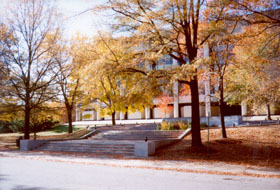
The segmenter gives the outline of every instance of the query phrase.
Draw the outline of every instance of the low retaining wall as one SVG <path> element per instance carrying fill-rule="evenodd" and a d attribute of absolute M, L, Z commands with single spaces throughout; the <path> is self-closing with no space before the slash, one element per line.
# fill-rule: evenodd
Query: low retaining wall
<path fill-rule="evenodd" d="M 157 149 L 163 146 L 172 144 L 173 143 L 180 141 L 176 139 L 174 140 L 162 140 L 146 142 L 135 142 L 134 149 L 134 156 L 139 157 L 147 157 L 151 156 L 155 154 L 156 150 Z"/>
<path fill-rule="evenodd" d="M 147 157 L 151 156 L 155 154 L 156 150 L 157 149 L 161 147 L 175 143 L 179 141 L 185 136 L 191 133 L 191 129 L 186 129 L 183 134 L 178 137 L 178 139 L 163 140 L 159 140 L 143 142 L 135 142 L 134 147 L 134 156 L 141 157 Z"/>
<path fill-rule="evenodd" d="M 242 116 L 237 115 L 235 116 L 225 116 L 225 126 L 227 127 L 236 126 L 242 123 Z M 220 117 L 218 116 L 213 116 L 209 118 L 209 125 L 208 122 L 208 117 L 200 117 L 200 122 L 203 123 L 204 123 L 210 126 L 221 126 Z M 170 122 L 183 121 L 187 121 L 191 122 L 192 118 L 190 117 L 183 117 L 181 118 L 164 118 L 163 121 Z"/>
<path fill-rule="evenodd" d="M 20 140 L 20 150 L 23 151 L 33 150 L 33 149 L 38 147 L 48 142 L 48 140 Z"/>

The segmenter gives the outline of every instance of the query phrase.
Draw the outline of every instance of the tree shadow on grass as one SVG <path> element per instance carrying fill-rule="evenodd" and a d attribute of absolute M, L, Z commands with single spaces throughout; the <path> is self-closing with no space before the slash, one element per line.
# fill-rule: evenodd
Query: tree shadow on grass
<path fill-rule="evenodd" d="M 69 127 L 67 126 L 69 125 L 60 125 L 55 127 L 50 131 L 57 133 L 64 133 L 68 132 Z M 73 131 L 76 131 L 80 129 L 74 126 L 73 127 Z"/>

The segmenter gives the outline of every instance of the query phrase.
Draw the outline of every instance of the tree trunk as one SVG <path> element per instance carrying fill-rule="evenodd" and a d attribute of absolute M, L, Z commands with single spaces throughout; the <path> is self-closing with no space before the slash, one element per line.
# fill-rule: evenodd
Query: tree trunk
<path fill-rule="evenodd" d="M 115 116 L 115 112 L 116 111 L 112 112 L 112 125 L 116 125 Z"/>
<path fill-rule="evenodd" d="M 224 96 L 223 91 L 223 77 L 221 77 L 219 82 L 220 82 L 219 86 L 220 96 L 220 100 L 219 104 L 221 105 L 219 105 L 220 111 L 220 116 L 221 126 L 222 134 L 222 138 L 227 138 L 226 130 L 225 126 L 224 117 L 224 98 L 223 94 Z"/>
<path fill-rule="evenodd" d="M 30 133 L 29 135 L 30 129 L 30 116 L 31 108 L 30 110 L 29 99 L 26 103 L 25 108 L 24 115 L 25 113 L 24 128 L 24 139 L 30 139 Z"/>
<path fill-rule="evenodd" d="M 128 118 L 128 106 L 126 106 L 126 111 L 124 117 L 125 120 L 129 119 Z"/>
<path fill-rule="evenodd" d="M 270 109 L 270 105 L 268 104 L 266 105 L 267 115 L 267 120 L 272 120 L 271 115 Z"/>
<path fill-rule="evenodd" d="M 199 101 L 198 84 L 197 77 L 196 77 L 190 81 L 191 96 L 192 114 L 192 123 L 191 127 L 192 133 L 192 146 L 202 146 L 201 136 L 200 131 L 200 120 L 199 105 Z"/>
<path fill-rule="evenodd" d="M 37 137 L 36 134 L 36 128 L 35 126 L 33 130 L 34 132 L 34 139 L 35 141 Z"/>
<path fill-rule="evenodd" d="M 70 110 L 67 109 L 68 114 L 67 112 L 67 114 L 69 127 L 68 128 L 68 133 L 72 133 L 73 132 L 72 121 L 72 110 L 68 109 Z"/>

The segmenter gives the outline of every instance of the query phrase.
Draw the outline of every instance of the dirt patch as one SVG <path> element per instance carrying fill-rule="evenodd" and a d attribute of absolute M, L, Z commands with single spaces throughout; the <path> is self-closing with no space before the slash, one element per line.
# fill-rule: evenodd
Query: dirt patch
<path fill-rule="evenodd" d="M 208 130 L 201 130 L 201 135 L 203 143 L 203 147 L 198 148 L 194 147 L 191 147 L 191 135 L 184 138 L 181 142 L 158 150 L 153 159 L 166 160 L 186 160 L 190 161 L 223 162 L 231 164 L 237 164 L 249 166 L 259 166 L 280 169 L 280 125 L 276 125 L 272 126 L 254 127 L 249 127 L 227 128 L 228 139 L 221 139 L 221 129 L 210 129 L 210 142 L 207 141 L 208 135 Z"/>

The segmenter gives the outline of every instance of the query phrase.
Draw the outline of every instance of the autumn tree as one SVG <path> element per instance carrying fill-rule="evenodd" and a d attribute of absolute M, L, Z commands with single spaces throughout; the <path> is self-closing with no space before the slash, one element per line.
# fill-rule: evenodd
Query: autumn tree
<path fill-rule="evenodd" d="M 233 13 L 224 17 L 225 20 L 230 21 L 239 21 L 241 24 L 239 31 L 240 42 L 235 45 L 234 51 L 237 63 L 237 67 L 230 67 L 231 75 L 227 75 L 230 82 L 227 87 L 228 94 L 230 95 L 230 102 L 237 102 L 244 101 L 252 105 L 259 107 L 266 104 L 267 106 L 268 119 L 270 119 L 270 104 L 277 101 L 278 85 L 276 81 L 278 80 L 279 71 L 279 48 L 278 43 L 279 39 L 280 17 L 279 18 L 280 9 L 280 5 L 278 1 L 272 1 L 256 0 L 258 1 L 242 0 L 239 1 L 235 0 L 230 2 L 230 7 Z"/>
<path fill-rule="evenodd" d="M 57 84 L 60 90 L 59 91 L 62 96 L 63 102 L 67 113 L 68 129 L 68 133 L 72 133 L 73 129 L 72 124 L 72 119 L 73 111 L 78 101 L 78 99 L 81 95 L 80 86 L 80 70 L 81 66 L 78 61 L 76 61 L 80 47 L 79 46 L 78 38 L 72 40 L 71 45 L 67 44 L 67 41 L 62 39 L 62 36 L 56 43 L 52 45 L 56 48 L 54 48 L 52 53 L 55 60 L 56 67 L 55 68 L 59 73 L 56 78 Z"/>
<path fill-rule="evenodd" d="M 145 52 L 155 52 L 158 54 L 168 54 L 179 63 L 179 67 L 174 72 L 173 78 L 181 83 L 190 85 L 192 106 L 192 146 L 202 146 L 200 132 L 199 98 L 197 76 L 197 67 L 195 63 L 198 55 L 198 50 L 211 35 L 211 30 L 207 33 L 201 33 L 199 30 L 199 25 L 203 18 L 202 12 L 207 9 L 207 1 L 194 0 L 155 0 L 151 1 L 135 0 L 131 1 L 121 0 L 109 0 L 104 9 L 112 9 L 116 13 L 116 28 L 128 32 L 134 36 L 143 36 L 146 44 L 149 44 L 149 49 L 145 48 Z M 218 11 L 221 15 L 223 11 L 223 7 Z M 216 20 L 220 20 L 219 16 Z"/>
<path fill-rule="evenodd" d="M 98 110 L 99 110 L 102 116 L 108 115 L 112 117 L 112 124 L 115 125 L 115 116 L 117 112 L 127 112 L 143 111 L 145 106 L 152 106 L 153 95 L 159 90 L 153 86 L 158 83 L 150 78 L 148 78 L 139 73 L 127 73 L 125 68 L 132 65 L 134 61 L 137 62 L 137 57 L 135 54 L 135 49 L 129 37 L 123 37 L 115 38 L 108 34 L 100 34 L 91 43 L 87 43 L 79 56 L 81 64 L 83 64 L 82 75 L 82 79 L 81 81 L 82 85 L 81 89 L 85 94 L 86 104 L 91 103 Z"/>
<path fill-rule="evenodd" d="M 279 27 L 280 23 L 280 16 L 279 18 L 280 9 L 279 11 L 280 6 L 280 2 L 278 1 L 257 0 L 251 1 L 253 0 L 232 0 L 230 3 L 230 8 L 234 14 L 235 17 L 225 17 L 225 19 L 230 20 L 234 20 L 238 19 L 241 21 L 250 25 L 267 24 L 268 28 L 277 27 Z"/>
<path fill-rule="evenodd" d="M 244 38 L 234 49 L 236 56 L 236 62 L 238 63 L 236 67 L 231 67 L 231 75 L 227 78 L 230 82 L 227 87 L 228 94 L 230 94 L 230 102 L 239 102 L 244 101 L 248 104 L 259 106 L 266 105 L 267 111 L 267 119 L 271 119 L 270 114 L 270 105 L 279 102 L 280 77 L 279 52 L 280 52 L 279 45 L 280 40 L 279 31 L 280 28 L 267 29 L 263 30 L 267 25 L 258 25 L 256 26 L 251 26 L 246 29 L 247 34 L 251 32 L 251 37 Z"/>
<path fill-rule="evenodd" d="M 207 56 L 202 60 L 204 67 L 205 71 L 204 75 L 208 75 L 210 81 L 211 75 L 218 80 L 215 84 L 218 88 L 215 98 L 216 97 L 219 101 L 220 116 L 222 137 L 227 139 L 224 117 L 225 110 L 224 105 L 225 105 L 224 86 L 224 80 L 228 66 L 234 64 L 233 53 L 233 49 L 236 44 L 240 38 L 238 31 L 239 31 L 241 27 L 241 23 L 239 19 L 229 21 L 225 19 L 222 19 L 216 23 L 214 27 L 213 27 L 211 22 L 207 23 L 204 23 L 203 27 L 207 27 L 209 31 L 210 30 L 214 30 L 212 34 L 207 41 L 207 45 L 205 48 Z M 210 3 L 211 7 L 206 14 L 208 19 L 212 20 L 220 15 L 217 12 L 217 8 L 219 11 L 219 7 L 224 6 L 225 10 L 221 17 L 227 17 L 228 14 L 231 14 L 229 10 L 230 2 L 228 1 L 213 1 Z"/>
<path fill-rule="evenodd" d="M 172 112 L 173 108 L 173 106 L 169 105 L 174 101 L 172 96 L 171 98 L 168 93 L 164 93 L 159 97 L 157 98 L 157 102 L 158 106 L 162 113 L 161 116 L 164 117 L 168 114 Z"/>
<path fill-rule="evenodd" d="M 24 138 L 29 140 L 30 117 L 32 109 L 36 108 L 45 102 L 49 101 L 54 95 L 51 89 L 52 85 L 54 85 L 55 78 L 57 73 L 54 73 L 54 60 L 50 53 L 51 49 L 53 48 L 52 44 L 56 41 L 58 33 L 58 18 L 54 7 L 49 3 L 43 0 L 20 0 L 12 3 L 7 15 L 9 15 L 5 22 L 6 25 L 12 33 L 14 40 L 9 43 L 5 43 L 5 47 L 9 50 L 8 51 L 4 58 L 4 64 L 10 76 L 9 81 L 11 88 L 8 95 L 19 101 L 17 102 L 22 108 L 24 112 Z"/>

